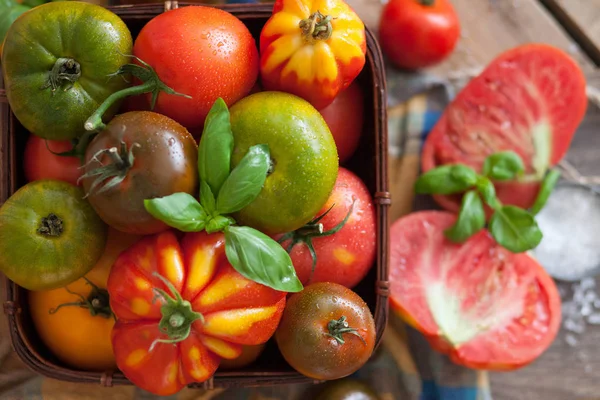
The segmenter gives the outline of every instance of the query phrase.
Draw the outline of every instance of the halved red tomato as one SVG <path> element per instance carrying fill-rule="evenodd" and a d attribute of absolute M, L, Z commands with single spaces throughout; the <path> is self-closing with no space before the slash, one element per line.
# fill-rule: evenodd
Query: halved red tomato
<path fill-rule="evenodd" d="M 576 62 L 561 50 L 544 44 L 528 44 L 509 50 L 492 61 L 482 73 L 468 84 L 449 105 L 423 145 L 422 168 L 426 171 L 444 164 L 463 163 L 481 171 L 484 160 L 488 155 L 499 151 L 512 150 L 521 156 L 526 166 L 525 176 L 516 181 L 494 182 L 501 202 L 528 209 L 533 203 L 539 190 L 539 182 L 549 168 L 559 162 L 568 150 L 573 136 L 585 113 L 587 105 L 585 77 Z M 443 207 L 451 211 L 459 210 L 461 196 L 435 196 L 436 201 Z"/>
<path fill-rule="evenodd" d="M 456 216 L 446 211 L 424 211 L 411 214 L 396 221 L 391 228 L 391 306 L 409 323 L 425 335 L 435 349 L 448 355 L 453 362 L 472 368 L 494 370 L 513 370 L 528 364 L 543 353 L 554 340 L 560 325 L 561 309 L 559 293 L 553 281 L 536 260 L 525 253 L 511 253 L 497 244 L 486 230 L 481 231 L 462 244 L 454 244 L 445 238 L 444 231 L 454 223 Z"/>

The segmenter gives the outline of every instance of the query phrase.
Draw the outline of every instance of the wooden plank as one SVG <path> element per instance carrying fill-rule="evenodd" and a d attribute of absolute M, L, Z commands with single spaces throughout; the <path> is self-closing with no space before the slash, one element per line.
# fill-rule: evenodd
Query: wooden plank
<path fill-rule="evenodd" d="M 586 72 L 592 72 L 593 64 L 588 57 L 581 52 L 578 47 L 546 9 L 535 0 L 451 0 L 458 14 L 462 30 L 461 38 L 455 52 L 444 62 L 427 71 L 439 75 L 471 68 L 484 66 L 500 53 L 518 45 L 529 42 L 542 42 L 556 46 L 568 52 L 581 63 Z M 381 0 L 347 0 L 371 30 L 377 31 L 383 4 Z M 573 0 L 563 0 L 568 3 Z M 591 0 L 578 0 L 584 2 Z"/>
<path fill-rule="evenodd" d="M 589 56 L 594 61 L 596 65 L 600 66 L 600 0 L 540 0 L 550 11 Z"/>
<path fill-rule="evenodd" d="M 600 353 L 597 346 L 600 341 L 600 326 L 588 325 L 581 335 L 570 333 L 579 340 L 575 346 L 568 345 L 565 340 L 567 332 L 563 327 L 549 349 L 532 364 L 520 370 L 512 372 L 491 374 L 491 387 L 494 400 L 539 400 L 600 400 L 600 383 L 597 378 L 600 370 Z M 576 133 L 566 158 L 583 176 L 600 176 L 600 159 L 597 155 L 600 148 L 600 107 L 590 104 L 585 118 Z M 588 83 L 600 89 L 600 71 L 587 77 Z M 569 289 L 570 283 L 558 283 L 565 289 Z M 596 279 L 596 287 L 600 289 L 600 275 Z"/>

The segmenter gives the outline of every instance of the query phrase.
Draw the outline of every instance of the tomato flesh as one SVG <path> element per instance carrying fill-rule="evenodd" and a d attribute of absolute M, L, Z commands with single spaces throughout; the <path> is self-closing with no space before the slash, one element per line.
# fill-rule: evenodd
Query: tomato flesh
<path fill-rule="evenodd" d="M 451 213 L 439 211 L 425 211 L 408 215 L 393 224 L 391 230 L 391 305 L 412 325 L 423 333 L 437 350 L 449 355 L 454 362 L 473 368 L 500 370 L 511 370 L 528 364 L 541 354 L 552 342 L 558 330 L 560 321 L 560 298 L 554 282 L 534 259 L 525 253 L 514 254 L 499 246 L 486 230 L 479 232 L 462 245 L 449 242 L 442 233 L 453 224 L 456 217 Z"/>
<path fill-rule="evenodd" d="M 525 177 L 519 181 L 507 182 L 497 185 L 500 200 L 504 203 L 530 207 L 539 189 L 538 183 L 549 167 L 555 165 L 567 152 L 574 134 L 585 113 L 587 105 L 585 78 L 577 63 L 560 50 L 547 45 L 532 44 L 518 47 L 502 54 L 464 88 L 448 107 L 428 137 L 423 147 L 422 166 L 424 171 L 446 164 L 462 163 L 481 171 L 485 158 L 495 152 L 511 150 L 521 156 L 525 165 Z M 454 211 L 458 209 L 457 198 L 448 199 L 439 203 L 444 207 Z"/>

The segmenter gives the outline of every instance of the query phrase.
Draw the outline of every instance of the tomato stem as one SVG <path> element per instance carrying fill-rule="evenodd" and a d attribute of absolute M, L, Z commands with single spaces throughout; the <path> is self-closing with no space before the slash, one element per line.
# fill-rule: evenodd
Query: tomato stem
<path fill-rule="evenodd" d="M 88 178 L 94 178 L 89 190 L 85 197 L 92 195 L 98 186 L 103 185 L 95 194 L 101 194 L 119 185 L 126 177 L 130 169 L 134 165 L 135 159 L 133 149 L 142 147 L 137 143 L 133 143 L 129 149 L 124 141 L 120 141 L 120 149 L 113 147 L 101 150 L 94 154 L 86 166 L 92 162 L 97 162 L 102 165 L 93 169 L 81 176 L 78 181 Z M 107 155 L 111 162 L 103 166 L 99 158 L 103 155 Z"/>
<path fill-rule="evenodd" d="M 105 129 L 106 125 L 102 122 L 102 117 L 107 110 L 116 102 L 129 96 L 133 96 L 148 93 L 152 93 L 151 106 L 151 110 L 154 109 L 158 96 L 161 91 L 169 94 L 190 98 L 191 96 L 176 92 L 162 82 L 153 68 L 142 60 L 135 56 L 131 56 L 143 65 L 133 64 L 126 64 L 120 67 L 118 71 L 110 76 L 132 75 L 144 82 L 140 85 L 126 88 L 122 90 L 112 93 L 85 122 L 84 127 L 87 131 L 97 131 Z"/>
<path fill-rule="evenodd" d="M 41 219 L 39 227 L 37 231 L 40 234 L 46 236 L 58 237 L 62 234 L 63 230 L 63 221 L 56 215 L 51 212 L 48 216 Z"/>
<path fill-rule="evenodd" d="M 48 73 L 48 77 L 44 85 L 39 89 L 43 90 L 51 87 L 52 95 L 56 92 L 57 88 L 61 87 L 66 83 L 68 84 L 64 91 L 71 89 L 76 81 L 81 77 L 81 68 L 78 62 L 71 58 L 58 58 L 52 68 Z"/>
<path fill-rule="evenodd" d="M 421 5 L 426 6 L 433 6 L 435 2 L 435 0 L 418 0 Z"/>
<path fill-rule="evenodd" d="M 349 219 L 353 211 L 355 201 L 354 199 L 348 211 L 348 212 L 343 220 L 331 229 L 324 231 L 324 226 L 320 221 L 332 210 L 335 205 L 335 203 L 321 215 L 311 221 L 304 226 L 295 231 L 284 234 L 278 241 L 280 244 L 286 241 L 291 240 L 291 241 L 286 250 L 289 254 L 296 244 L 303 243 L 306 245 L 310 253 L 312 260 L 312 268 L 309 280 L 311 280 L 315 270 L 317 261 L 317 257 L 312 240 L 313 238 L 330 236 L 340 231 Z"/>
<path fill-rule="evenodd" d="M 165 291 L 158 288 L 154 288 L 158 298 L 162 299 L 164 303 L 161 308 L 162 317 L 159 323 L 159 329 L 168 336 L 168 339 L 156 339 L 150 347 L 151 351 L 157 343 L 177 343 L 187 339 L 191 331 L 191 327 L 194 322 L 198 320 L 203 321 L 204 319 L 202 314 L 194 311 L 189 301 L 183 299 L 180 294 L 171 282 L 156 272 L 152 274 L 161 280 L 172 294 L 170 295 Z"/>
<path fill-rule="evenodd" d="M 350 328 L 345 316 L 341 316 L 338 320 L 332 320 L 327 324 L 328 332 L 328 336 L 330 336 L 337 340 L 339 344 L 344 345 L 345 341 L 342 336 L 345 332 L 357 336 L 366 346 L 366 342 L 364 339 L 357 331 L 357 329 L 351 327 Z"/>
<path fill-rule="evenodd" d="M 78 296 L 81 301 L 75 302 L 63 303 L 54 308 L 49 310 L 49 314 L 54 314 L 63 307 L 68 306 L 75 306 L 88 309 L 92 316 L 100 316 L 106 318 L 115 317 L 110 307 L 109 294 L 107 290 L 100 288 L 88 279 L 85 276 L 84 278 L 88 285 L 92 286 L 92 289 L 87 297 L 87 298 L 78 293 L 73 292 L 67 287 L 64 289 L 69 293 Z"/>
<path fill-rule="evenodd" d="M 317 11 L 305 19 L 300 21 L 299 26 L 305 39 L 311 42 L 315 40 L 328 40 L 331 36 L 333 31 L 332 22 L 331 24 L 332 17 L 329 15 L 324 15 L 318 11 Z"/>

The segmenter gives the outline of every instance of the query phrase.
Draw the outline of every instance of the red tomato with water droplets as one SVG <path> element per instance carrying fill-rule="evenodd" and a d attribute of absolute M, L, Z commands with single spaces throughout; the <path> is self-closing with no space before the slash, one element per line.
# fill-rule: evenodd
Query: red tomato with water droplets
<path fill-rule="evenodd" d="M 190 233 L 181 235 L 172 230 L 151 236 L 146 236 L 119 256 L 112 267 L 107 286 L 110 297 L 110 306 L 117 318 L 112 335 L 112 343 L 118 367 L 136 386 L 158 395 L 172 395 L 189 383 L 206 381 L 213 375 L 222 359 L 234 359 L 240 356 L 244 345 L 257 345 L 267 342 L 275 332 L 285 306 L 287 293 L 274 290 L 245 278 L 232 268 L 225 255 L 223 234 Z"/>
<path fill-rule="evenodd" d="M 561 321 L 561 302 L 555 283 L 535 259 L 525 253 L 515 254 L 499 246 L 484 229 L 461 244 L 455 244 L 445 238 L 443 231 L 453 225 L 456 216 L 446 211 L 425 211 L 411 214 L 396 221 L 391 228 L 390 265 L 391 305 L 410 324 L 424 334 L 435 349 L 450 356 L 453 362 L 475 369 L 512 370 L 529 364 L 548 348 L 556 336 Z"/>
<path fill-rule="evenodd" d="M 81 164 L 79 158 L 74 156 L 62 156 L 52 153 L 63 153 L 71 150 L 74 147 L 70 141 L 48 141 L 33 134 L 28 137 L 24 153 L 23 164 L 25 177 L 28 182 L 44 179 L 53 179 L 65 181 L 74 185 L 78 185 L 78 180 L 82 173 L 80 168 Z"/>
<path fill-rule="evenodd" d="M 561 50 L 544 44 L 528 44 L 507 51 L 491 62 L 483 72 L 466 86 L 450 104 L 425 141 L 421 160 L 423 172 L 447 164 L 460 163 L 468 165 L 481 172 L 486 156 L 500 151 L 513 150 L 523 159 L 526 171 L 523 180 L 495 182 L 497 196 L 502 203 L 527 208 L 531 207 L 539 191 L 539 182 L 549 168 L 557 164 L 567 152 L 574 134 L 585 114 L 587 102 L 585 77 L 577 63 Z M 461 196 L 436 196 L 435 200 L 443 207 L 455 213 L 459 210 Z"/>
<path fill-rule="evenodd" d="M 195 133 L 201 132 L 205 118 L 214 103 L 220 96 L 229 107 L 250 92 L 257 80 L 259 64 L 259 58 L 255 40 L 243 22 L 228 12 L 213 7 L 201 6 L 187 6 L 162 13 L 147 23 L 136 38 L 133 50 L 134 55 L 151 65 L 165 84 L 177 92 L 189 95 L 191 99 L 160 92 L 154 111 L 172 118 Z M 150 103 L 151 94 L 145 94 L 145 106 L 136 109 L 146 109 Z"/>
<path fill-rule="evenodd" d="M 303 284 L 318 282 L 333 282 L 351 288 L 357 285 L 365 276 L 374 264 L 376 252 L 376 224 L 374 204 L 367 188 L 360 178 L 350 171 L 340 167 L 334 188 L 328 200 L 317 215 L 320 216 L 332 208 L 320 221 L 324 232 L 329 231 L 342 222 L 351 211 L 347 221 L 338 232 L 328 236 L 311 236 L 317 260 L 313 274 L 313 258 L 306 243 L 300 242 L 293 247 L 290 253 L 291 258 L 298 277 Z M 311 235 L 318 232 L 319 227 L 316 225 L 304 227 L 296 231 L 297 238 L 306 238 L 305 234 Z M 291 240 L 286 240 L 281 244 L 286 249 L 291 244 Z"/>

